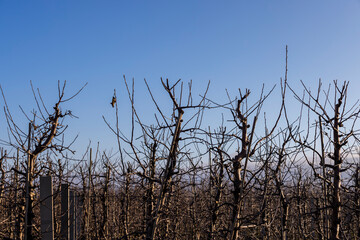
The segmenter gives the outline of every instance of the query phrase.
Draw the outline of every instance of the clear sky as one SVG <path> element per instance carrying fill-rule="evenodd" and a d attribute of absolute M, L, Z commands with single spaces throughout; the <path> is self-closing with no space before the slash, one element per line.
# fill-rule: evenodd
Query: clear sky
<path fill-rule="evenodd" d="M 128 105 L 122 77 L 135 78 L 139 105 L 146 105 L 149 101 L 143 82 L 144 77 L 148 80 L 160 101 L 168 101 L 167 96 L 161 92 L 160 77 L 175 81 L 180 78 L 185 81 L 193 80 L 195 93 L 201 93 L 210 79 L 211 83 L 209 97 L 219 101 L 226 100 L 225 87 L 235 97 L 238 88 L 259 89 L 264 82 L 268 90 L 284 75 L 285 59 L 285 46 L 289 45 L 289 81 L 297 89 L 300 78 L 315 89 L 319 77 L 326 83 L 335 79 L 351 81 L 350 97 L 356 99 L 360 88 L 360 0 L 288 1 L 269 0 L 239 1 L 186 0 L 178 1 L 104 1 L 82 0 L 40 1 L 0 0 L 0 82 L 15 118 L 21 122 L 22 116 L 18 104 L 29 112 L 35 107 L 29 81 L 41 90 L 47 103 L 54 104 L 57 81 L 67 80 L 69 95 L 88 82 L 83 92 L 67 106 L 80 119 L 69 119 L 70 134 L 80 133 L 77 145 L 79 152 L 90 140 L 94 142 L 101 141 L 104 148 L 112 147 L 115 139 L 103 122 L 102 114 L 111 121 L 115 118 L 110 103 L 114 87 L 119 92 L 119 105 Z M 2 113 L 0 119 L 0 136 L 5 138 L 6 124 Z M 124 110 L 124 118 L 129 119 L 129 113 Z M 0 104 L 3 108 L 3 99 Z"/>

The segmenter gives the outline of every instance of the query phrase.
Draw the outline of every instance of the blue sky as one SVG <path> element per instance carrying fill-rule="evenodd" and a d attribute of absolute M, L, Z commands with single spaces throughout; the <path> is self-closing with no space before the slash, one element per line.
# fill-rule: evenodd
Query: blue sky
<path fill-rule="evenodd" d="M 103 122 L 102 115 L 106 116 L 111 122 L 114 118 L 114 111 L 109 105 L 115 87 L 120 95 L 119 102 L 124 109 L 124 119 L 130 118 L 126 108 L 128 104 L 122 79 L 123 75 L 136 81 L 137 100 L 145 118 L 149 98 L 142 80 L 146 78 L 160 101 L 168 101 L 166 94 L 161 90 L 160 77 L 175 81 L 180 78 L 186 82 L 193 79 L 193 91 L 201 94 L 210 79 L 211 83 L 209 97 L 219 101 L 226 101 L 225 87 L 235 97 L 239 88 L 250 88 L 256 94 L 263 82 L 268 90 L 284 75 L 285 59 L 285 46 L 289 45 L 289 81 L 298 90 L 300 79 L 315 89 L 319 77 L 327 84 L 335 79 L 351 81 L 350 98 L 355 100 L 360 86 L 360 0 L 288 1 L 136 1 L 95 1 L 91 0 L 33 1 L 0 0 L 0 82 L 14 116 L 21 122 L 22 116 L 18 104 L 29 112 L 35 107 L 29 81 L 41 90 L 47 103 L 52 104 L 55 100 L 57 81 L 67 80 L 69 95 L 88 81 L 88 86 L 67 108 L 72 110 L 80 119 L 69 119 L 70 134 L 80 133 L 76 147 L 79 152 L 90 140 L 94 142 L 101 141 L 104 148 L 113 146 L 115 139 Z M 5 139 L 6 123 L 1 113 L 0 118 L 0 136 Z M 125 119 L 122 126 L 127 127 Z M 3 108 L 3 99 L 0 104 Z"/>

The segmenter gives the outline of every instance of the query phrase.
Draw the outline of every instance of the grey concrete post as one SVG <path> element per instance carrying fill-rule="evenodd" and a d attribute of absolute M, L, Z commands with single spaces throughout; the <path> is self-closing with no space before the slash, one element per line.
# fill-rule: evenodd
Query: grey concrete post
<path fill-rule="evenodd" d="M 64 240 L 68 240 L 69 238 L 69 188 L 68 184 L 61 184 L 61 239 Z"/>
<path fill-rule="evenodd" d="M 53 198 L 52 177 L 50 176 L 41 176 L 40 179 L 40 204 L 41 226 L 41 239 L 46 240 L 53 240 L 54 238 L 54 226 L 53 221 L 54 217 L 53 212 Z"/>
<path fill-rule="evenodd" d="M 83 234 L 84 222 L 83 223 L 84 217 L 83 213 L 84 203 L 84 196 L 78 193 L 75 195 L 76 211 L 76 237 L 81 236 L 79 235 Z"/>
<path fill-rule="evenodd" d="M 74 191 L 70 191 L 70 240 L 75 240 L 76 225 L 75 218 L 75 193 Z"/>

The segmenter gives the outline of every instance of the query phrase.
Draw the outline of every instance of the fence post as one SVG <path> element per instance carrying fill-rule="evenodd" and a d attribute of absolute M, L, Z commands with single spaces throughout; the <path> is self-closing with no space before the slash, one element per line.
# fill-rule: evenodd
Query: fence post
<path fill-rule="evenodd" d="M 43 240 L 53 240 L 54 236 L 53 235 L 54 230 L 53 219 L 54 218 L 53 211 L 53 198 L 52 177 L 50 176 L 41 176 L 40 179 L 40 204 L 41 226 L 41 235 Z"/>
<path fill-rule="evenodd" d="M 69 238 L 69 185 L 67 184 L 61 184 L 61 239 L 64 240 L 68 240 Z"/>
<path fill-rule="evenodd" d="M 70 191 L 70 240 L 75 240 L 75 230 L 76 226 L 75 217 L 75 193 L 74 191 Z"/>
<path fill-rule="evenodd" d="M 81 233 L 82 222 L 83 218 L 83 204 L 80 197 L 79 193 L 76 193 L 75 196 L 75 202 L 76 206 L 75 210 L 75 237 L 78 238 L 78 237 Z"/>

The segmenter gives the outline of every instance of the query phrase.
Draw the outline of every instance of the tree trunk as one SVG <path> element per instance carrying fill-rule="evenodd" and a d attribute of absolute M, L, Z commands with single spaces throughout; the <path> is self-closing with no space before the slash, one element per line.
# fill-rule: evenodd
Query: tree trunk
<path fill-rule="evenodd" d="M 149 168 L 149 173 L 148 186 L 146 200 L 146 212 L 145 221 L 146 225 L 145 228 L 146 232 L 146 236 L 144 237 L 150 236 L 152 230 L 151 229 L 151 224 L 154 207 L 154 189 L 155 185 L 154 184 L 154 180 L 153 180 L 155 176 L 156 163 L 155 154 L 157 145 L 155 141 L 152 146 L 151 159 L 150 157 Z"/>
<path fill-rule="evenodd" d="M 340 223 L 341 201 L 340 195 L 341 185 L 341 166 L 342 162 L 341 155 L 341 146 L 339 136 L 339 110 L 342 102 L 341 97 L 335 107 L 335 112 L 333 132 L 334 136 L 334 161 L 333 172 L 334 176 L 333 183 L 332 206 L 331 233 L 331 239 L 336 240 L 340 239 Z"/>
<path fill-rule="evenodd" d="M 182 120 L 184 112 L 181 108 L 178 108 L 178 113 L 176 125 L 169 153 L 167 160 L 165 172 L 164 176 L 161 182 L 161 185 L 159 195 L 157 199 L 157 203 L 152 217 L 149 223 L 148 230 L 146 234 L 146 240 L 150 240 L 154 239 L 156 233 L 158 222 L 159 222 L 160 214 L 159 214 L 162 209 L 168 194 L 169 188 L 171 185 L 172 179 L 176 165 L 177 161 L 177 151 L 180 134 L 181 130 Z"/>
<path fill-rule="evenodd" d="M 230 239 L 234 240 L 238 239 L 238 233 L 240 226 L 239 220 L 241 211 L 241 202 L 242 194 L 244 183 L 243 184 L 244 179 L 242 179 L 241 172 L 242 172 L 241 163 L 242 160 L 247 157 L 248 151 L 248 145 L 249 143 L 247 133 L 247 119 L 242 116 L 239 110 L 238 110 L 238 114 L 241 121 L 241 127 L 242 135 L 241 139 L 242 143 L 242 148 L 240 153 L 232 159 L 233 165 L 234 178 L 233 183 L 233 209 L 231 219 L 231 224 L 230 231 L 231 237 Z M 238 109 L 240 108 L 240 103 L 238 103 Z M 244 175 L 245 178 L 245 172 Z"/>
<path fill-rule="evenodd" d="M 214 202 L 211 206 L 211 217 L 210 230 L 208 236 L 208 240 L 214 239 L 214 232 L 216 232 L 216 223 L 217 221 L 220 202 L 222 195 L 223 182 L 224 174 L 224 162 L 223 155 L 220 149 L 218 149 L 219 159 L 219 171 L 218 176 L 213 176 L 212 179 L 216 180 L 216 190 Z M 211 194 L 211 190 L 210 193 L 210 197 L 212 197 Z M 211 170 L 210 173 L 211 175 Z M 211 182 L 210 185 L 211 187 Z"/>

